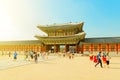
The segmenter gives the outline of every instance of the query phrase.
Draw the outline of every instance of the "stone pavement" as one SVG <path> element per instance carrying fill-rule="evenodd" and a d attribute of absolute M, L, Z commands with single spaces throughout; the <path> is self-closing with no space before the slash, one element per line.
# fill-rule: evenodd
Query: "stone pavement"
<path fill-rule="evenodd" d="M 11 58 L 0 60 L 0 70 L 12 68 L 22 66 L 31 64 L 35 64 L 35 63 L 34 59 L 30 61 L 26 60 L 22 57 L 19 58 L 15 61 Z M 42 59 L 41 55 L 39 58 L 38 56 L 38 63 L 43 62 L 49 60 L 55 59 L 57 57 L 55 56 L 49 56 L 48 59 Z"/>
<path fill-rule="evenodd" d="M 101 68 L 99 64 L 97 67 L 94 67 L 95 63 L 94 63 L 88 59 L 90 58 L 85 56 L 78 57 L 78 56 L 73 59 L 68 59 L 70 58 L 66 57 L 51 56 L 47 59 L 49 60 L 45 60 L 43 61 L 40 57 L 38 65 L 37 63 L 36 65 L 34 61 L 30 61 L 30 64 L 28 61 L 24 61 L 24 58 L 18 57 L 18 59 L 15 63 L 15 61 L 12 61 L 12 58 L 10 59 L 7 57 L 3 59 L 1 59 L 3 57 L 0 57 L 0 63 L 1 68 L 0 73 L 0 80 L 35 80 L 33 79 L 38 80 L 116 80 L 120 80 L 120 57 L 112 57 L 110 61 L 110 68 Z M 2 68 L 3 62 L 4 64 L 3 69 Z M 7 63 L 10 62 L 12 63 Z"/>

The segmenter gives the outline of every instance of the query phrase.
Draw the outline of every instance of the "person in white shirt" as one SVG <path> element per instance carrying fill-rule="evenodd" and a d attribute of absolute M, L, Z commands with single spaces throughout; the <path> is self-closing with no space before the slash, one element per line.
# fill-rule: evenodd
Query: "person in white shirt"
<path fill-rule="evenodd" d="M 111 57 L 110 58 L 109 53 L 107 53 L 106 58 L 106 62 L 108 69 L 109 67 L 109 65 Z"/>

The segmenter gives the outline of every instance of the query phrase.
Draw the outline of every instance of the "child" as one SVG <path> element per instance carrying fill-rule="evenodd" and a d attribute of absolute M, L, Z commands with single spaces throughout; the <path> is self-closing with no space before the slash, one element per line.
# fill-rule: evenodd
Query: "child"
<path fill-rule="evenodd" d="M 106 62 L 108 69 L 109 67 L 110 60 L 111 56 L 110 58 L 109 53 L 107 53 L 106 58 Z"/>

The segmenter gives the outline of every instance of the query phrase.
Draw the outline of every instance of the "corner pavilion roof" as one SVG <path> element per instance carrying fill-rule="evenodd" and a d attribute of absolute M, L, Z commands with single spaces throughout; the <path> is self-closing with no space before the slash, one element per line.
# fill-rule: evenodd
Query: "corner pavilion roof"
<path fill-rule="evenodd" d="M 59 24 L 48 25 L 44 26 L 46 25 L 41 25 L 37 26 L 38 28 L 44 32 L 48 33 L 49 32 L 63 31 L 71 31 L 69 30 L 75 31 L 76 30 L 78 32 L 82 32 L 83 30 L 82 29 L 84 22 L 80 22 L 82 23 L 73 23 Z"/>

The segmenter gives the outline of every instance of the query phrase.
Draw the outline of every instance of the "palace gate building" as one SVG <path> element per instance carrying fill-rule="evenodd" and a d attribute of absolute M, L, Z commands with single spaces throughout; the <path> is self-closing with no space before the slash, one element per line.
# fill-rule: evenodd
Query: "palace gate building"
<path fill-rule="evenodd" d="M 59 52 L 63 51 L 62 47 L 63 49 L 64 47 L 64 51 L 67 52 L 71 50 L 74 50 L 76 52 L 80 51 L 79 48 L 80 50 L 79 45 L 80 41 L 84 40 L 85 38 L 85 33 L 82 28 L 83 28 L 83 24 L 85 23 L 71 23 L 67 24 L 59 24 L 61 25 L 57 24 L 45 26 L 38 26 L 38 28 L 48 34 L 46 35 L 48 36 L 34 36 L 37 38 L 42 42 L 43 42 L 44 47 L 41 48 L 43 52 L 44 51 L 53 50 L 53 52 Z"/>
<path fill-rule="evenodd" d="M 80 22 L 82 23 L 75 23 L 57 24 L 42 26 L 44 25 L 39 25 L 36 27 L 47 34 L 46 36 L 35 35 L 35 37 L 39 40 L 31 40 L 13 41 L 1 41 L 0 44 L 0 53 L 8 54 L 6 53 L 16 51 L 21 52 L 32 50 L 35 51 L 46 52 L 51 51 L 53 53 L 62 52 L 75 51 L 73 52 L 81 54 L 98 53 L 100 51 L 108 52 L 112 55 L 116 55 L 116 56 L 120 55 L 120 37 L 107 37 L 89 38 L 85 38 L 86 33 L 85 32 L 83 29 L 84 22 Z"/>

